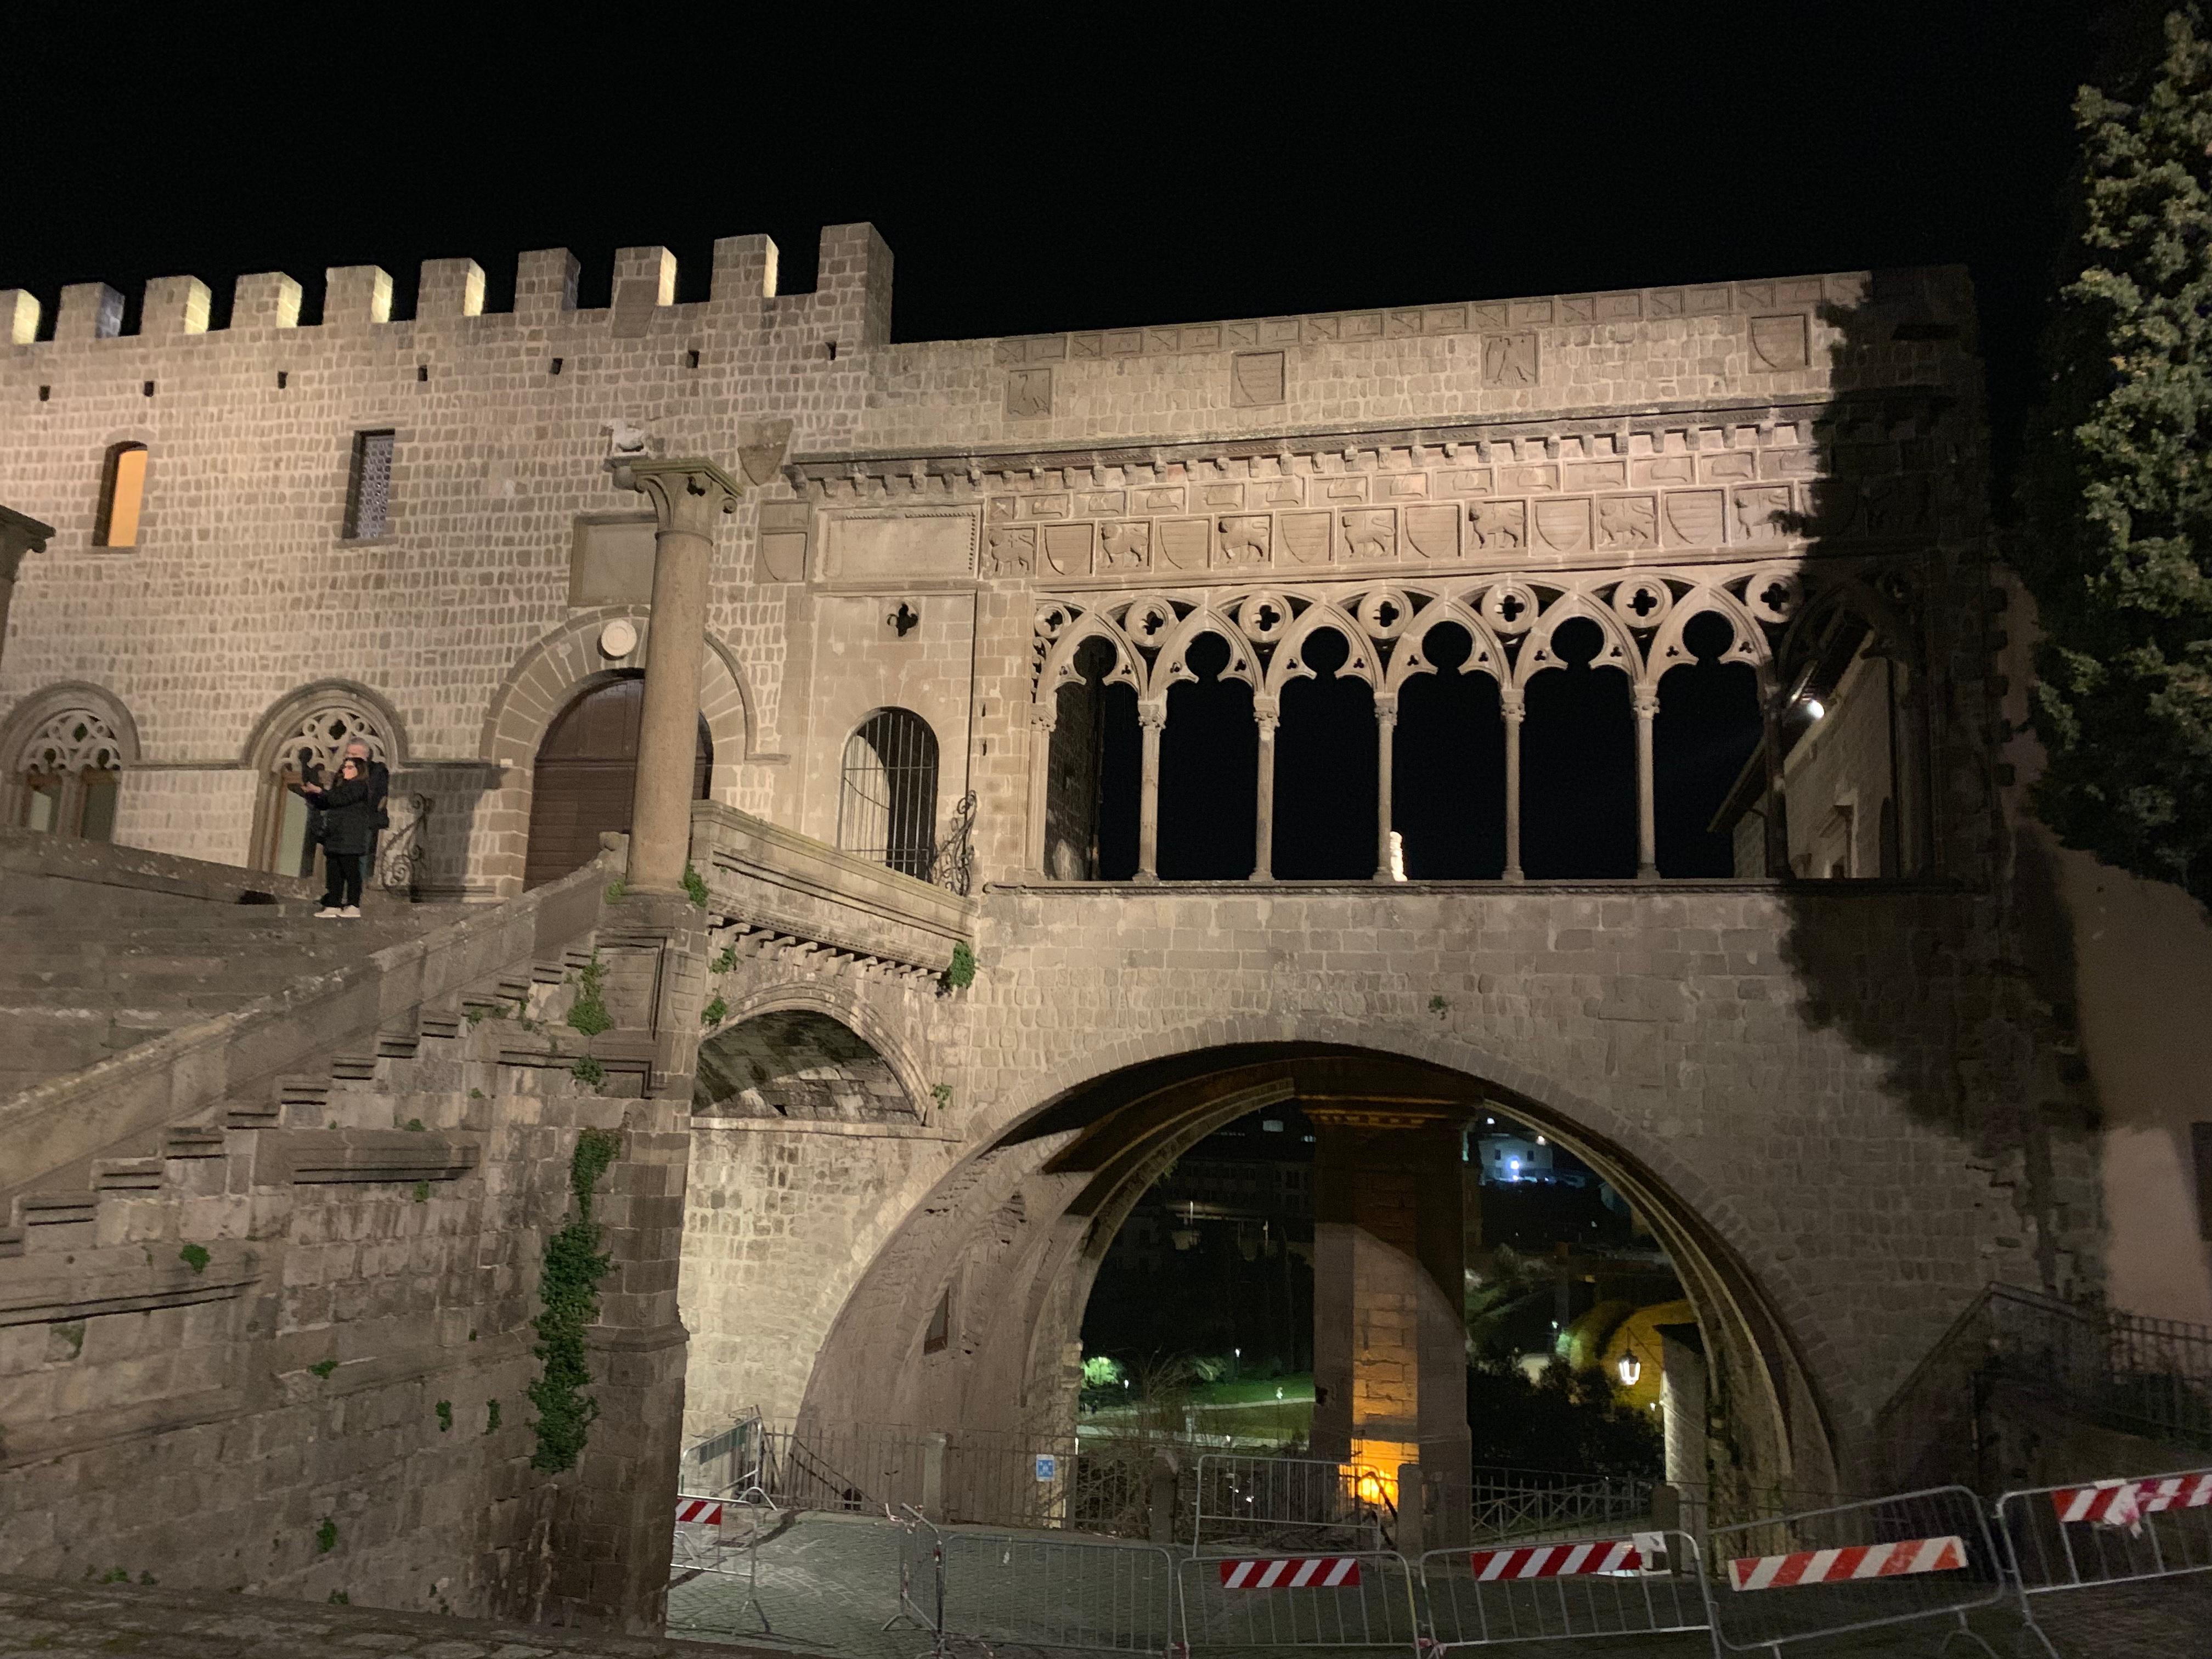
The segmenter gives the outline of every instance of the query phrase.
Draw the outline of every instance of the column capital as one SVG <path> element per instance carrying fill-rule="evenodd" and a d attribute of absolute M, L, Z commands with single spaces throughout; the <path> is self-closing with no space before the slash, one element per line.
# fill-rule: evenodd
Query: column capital
<path fill-rule="evenodd" d="M 1056 696 L 1049 699 L 1042 697 L 1033 700 L 1028 722 L 1033 729 L 1048 733 L 1055 729 L 1057 721 Z"/>
<path fill-rule="evenodd" d="M 642 494 L 653 503 L 661 532 L 678 532 L 711 538 L 716 518 L 734 512 L 744 487 L 711 459 L 695 458 L 642 459 L 621 463 L 612 469 L 616 487 Z"/>
<path fill-rule="evenodd" d="M 1522 689 L 1512 685 L 1500 684 L 1500 705 L 1502 716 L 1509 721 L 1517 724 L 1524 718 L 1526 710 L 1525 694 Z"/>
<path fill-rule="evenodd" d="M 1632 702 L 1634 714 L 1640 719 L 1649 720 L 1656 716 L 1659 708 L 1659 692 L 1656 685 L 1639 683 L 1632 687 Z"/>
<path fill-rule="evenodd" d="M 1266 695 L 1255 695 L 1253 700 L 1253 711 L 1255 720 L 1264 731 L 1273 732 L 1279 724 L 1280 714 L 1279 696 Z"/>
<path fill-rule="evenodd" d="M 1164 702 L 1156 703 L 1140 701 L 1138 710 L 1140 728 L 1163 730 L 1166 720 L 1166 709 Z"/>
<path fill-rule="evenodd" d="M 16 575 L 21 559 L 26 552 L 45 551 L 48 540 L 55 532 L 53 527 L 8 507 L 0 507 L 0 580 L 12 582 Z"/>
<path fill-rule="evenodd" d="M 1394 725 L 1398 713 L 1398 694 L 1394 691 L 1377 691 L 1373 698 L 1375 712 L 1378 721 Z"/>

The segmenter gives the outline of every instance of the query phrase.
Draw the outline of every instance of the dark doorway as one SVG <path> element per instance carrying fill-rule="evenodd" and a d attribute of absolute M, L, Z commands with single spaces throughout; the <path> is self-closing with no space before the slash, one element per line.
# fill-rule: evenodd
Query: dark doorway
<path fill-rule="evenodd" d="M 631 823 L 643 684 L 642 675 L 630 672 L 597 684 L 577 696 L 555 720 L 537 756 L 525 879 L 526 888 L 534 888 L 577 870 L 598 854 L 601 832 L 629 832 Z M 711 738 L 702 716 L 698 721 L 693 784 L 693 799 L 706 799 L 712 758 Z"/>

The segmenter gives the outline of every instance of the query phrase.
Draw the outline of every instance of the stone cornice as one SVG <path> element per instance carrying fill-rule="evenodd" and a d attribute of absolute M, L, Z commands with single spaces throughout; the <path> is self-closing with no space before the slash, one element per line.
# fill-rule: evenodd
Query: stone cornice
<path fill-rule="evenodd" d="M 1741 427 L 1869 425 L 1887 428 L 1927 422 L 1955 401 L 1954 393 L 1932 386 L 1907 386 L 1813 398 L 1704 399 L 1520 411 L 1446 422 L 1340 424 L 1256 430 L 1209 437 L 1005 450 L 915 448 L 895 451 L 853 451 L 792 457 L 781 470 L 792 485 L 803 492 L 866 480 L 980 485 L 984 478 L 1115 470 L 1152 471 L 1262 459 L 1380 457 L 1395 452 L 1437 452 L 1449 460 L 1463 447 L 1486 461 L 1485 447 L 1587 434 L 1639 435 L 1682 432 L 1693 450 L 1702 432 Z"/>
<path fill-rule="evenodd" d="M 13 509 L 0 505 L 0 580 L 14 581 L 22 556 L 26 552 L 44 551 L 50 538 L 56 533 L 54 527 Z"/>

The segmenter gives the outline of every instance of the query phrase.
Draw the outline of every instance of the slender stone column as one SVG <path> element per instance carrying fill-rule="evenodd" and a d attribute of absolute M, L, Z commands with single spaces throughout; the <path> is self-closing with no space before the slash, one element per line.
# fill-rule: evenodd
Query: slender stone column
<path fill-rule="evenodd" d="M 1164 704 L 1139 704 L 1142 744 L 1139 864 L 1135 879 L 1143 882 L 1158 881 L 1158 775 L 1161 741 L 1166 711 Z"/>
<path fill-rule="evenodd" d="M 1786 804 L 1780 743 L 1783 710 L 1779 690 L 1770 689 L 1762 699 L 1763 738 L 1762 752 L 1766 776 L 1766 793 L 1763 823 L 1766 875 L 1782 878 L 1791 874 L 1785 814 Z"/>
<path fill-rule="evenodd" d="M 1516 687 L 1501 686 L 1500 697 L 1505 740 L 1505 861 L 1504 880 L 1518 883 L 1524 879 L 1521 857 L 1521 734 L 1525 714 L 1525 695 Z"/>
<path fill-rule="evenodd" d="M 1271 881 L 1277 735 L 1279 711 L 1278 701 L 1272 697 L 1255 697 L 1254 706 L 1258 731 L 1258 760 L 1255 826 L 1255 860 L 1252 878 L 1253 881 Z"/>
<path fill-rule="evenodd" d="M 1027 836 L 1027 866 L 1036 876 L 1048 876 L 1047 818 L 1052 735 L 1056 726 L 1057 702 L 1056 693 L 1051 693 L 1048 700 L 1033 703 L 1030 721 L 1029 817 Z"/>
<path fill-rule="evenodd" d="M 1377 805 L 1377 866 L 1374 879 L 1388 882 L 1393 878 L 1391 862 L 1391 836 L 1393 826 L 1395 734 L 1398 702 L 1394 693 L 1378 693 L 1374 701 L 1378 729 Z"/>
<path fill-rule="evenodd" d="M 0 651 L 4 651 L 8 616 L 15 581 L 22 556 L 27 552 L 45 550 L 48 539 L 55 533 L 52 526 L 4 507 L 0 507 Z"/>
<path fill-rule="evenodd" d="M 646 495 L 658 515 L 649 652 L 645 678 L 626 885 L 639 893 L 680 894 L 690 848 L 691 802 L 709 570 L 716 520 L 735 510 L 743 486 L 710 460 L 694 459 L 632 462 L 617 470 L 617 484 Z"/>
<path fill-rule="evenodd" d="M 1657 687 L 1638 684 L 1632 688 L 1632 696 L 1637 733 L 1637 774 L 1638 811 L 1638 879 L 1651 880 L 1657 878 L 1656 855 L 1656 791 L 1654 751 L 1654 726 L 1659 702 Z"/>

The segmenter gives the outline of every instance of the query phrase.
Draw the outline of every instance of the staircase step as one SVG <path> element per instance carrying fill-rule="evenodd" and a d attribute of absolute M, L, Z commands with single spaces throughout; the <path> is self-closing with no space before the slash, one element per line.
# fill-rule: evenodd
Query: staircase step
<path fill-rule="evenodd" d="M 100 1159 L 94 1163 L 92 1185 L 95 1192 L 120 1191 L 156 1191 L 162 1186 L 163 1160 L 159 1157 Z"/>
<path fill-rule="evenodd" d="M 336 1079 L 351 1081 L 374 1080 L 377 1073 L 377 1057 L 373 1054 L 336 1056 L 331 1062 L 331 1077 Z"/>
<path fill-rule="evenodd" d="M 165 1136 L 163 1155 L 166 1159 L 189 1159 L 222 1157 L 227 1150 L 224 1133 L 222 1128 L 213 1126 L 193 1125 L 172 1127 Z"/>

